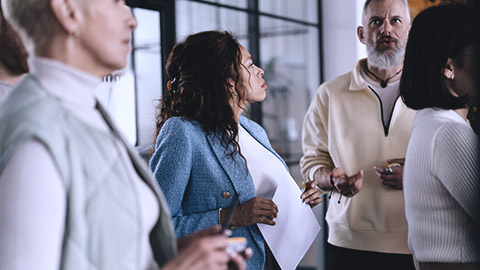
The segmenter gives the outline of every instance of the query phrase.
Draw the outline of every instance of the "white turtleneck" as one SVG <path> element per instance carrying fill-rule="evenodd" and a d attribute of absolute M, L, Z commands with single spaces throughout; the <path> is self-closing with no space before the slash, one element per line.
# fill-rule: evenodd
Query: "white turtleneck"
<path fill-rule="evenodd" d="M 34 140 L 29 140 L 22 143 L 9 160 L 0 176 L 0 269 L 58 269 L 60 265 L 64 230 L 64 221 L 67 215 L 66 200 L 67 195 L 62 180 L 48 151 L 42 144 Z M 53 60 L 37 57 L 32 58 L 31 73 L 40 83 L 48 93 L 58 99 L 61 104 L 82 121 L 100 130 L 108 131 L 109 129 L 99 112 L 95 108 L 96 100 L 94 94 L 95 88 L 99 86 L 101 79 Z M 143 228 L 141 257 L 142 263 L 141 269 L 156 269 L 149 240 L 149 234 L 158 218 L 158 203 L 154 195 L 144 182 L 140 179 L 131 164 L 129 168 L 129 173 L 141 198 L 142 220 Z M 118 142 L 121 146 L 123 159 L 130 160 L 126 148 Z"/>

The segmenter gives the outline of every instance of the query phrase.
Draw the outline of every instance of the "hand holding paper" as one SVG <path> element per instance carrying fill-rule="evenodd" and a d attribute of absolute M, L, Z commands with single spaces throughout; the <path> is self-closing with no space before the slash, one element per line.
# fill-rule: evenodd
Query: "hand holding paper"
<path fill-rule="evenodd" d="M 268 225 L 272 226 L 277 224 L 272 220 L 277 217 L 278 209 L 277 205 L 271 200 L 255 197 L 244 203 L 238 206 L 236 212 L 233 217 L 231 226 L 241 227 L 248 226 L 259 223 Z"/>

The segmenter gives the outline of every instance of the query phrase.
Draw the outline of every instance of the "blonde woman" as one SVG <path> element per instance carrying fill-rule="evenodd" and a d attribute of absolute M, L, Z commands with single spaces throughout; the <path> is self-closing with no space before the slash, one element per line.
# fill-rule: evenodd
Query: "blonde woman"
<path fill-rule="evenodd" d="M 169 211 L 162 193 L 150 178 L 149 174 L 130 147 L 123 141 L 108 116 L 94 97 L 93 90 L 100 82 L 100 78 L 126 65 L 126 57 L 131 49 L 131 33 L 138 23 L 124 1 L 101 0 L 5 0 L 2 4 L 12 22 L 34 43 L 31 75 L 26 76 L 7 98 L 0 109 L 0 234 L 0 269 L 159 269 L 227 269 L 227 264 L 232 258 L 239 269 L 245 268 L 245 262 L 238 255 L 226 253 L 227 241 L 226 236 L 220 235 L 218 226 L 178 242 L 179 255 Z"/>

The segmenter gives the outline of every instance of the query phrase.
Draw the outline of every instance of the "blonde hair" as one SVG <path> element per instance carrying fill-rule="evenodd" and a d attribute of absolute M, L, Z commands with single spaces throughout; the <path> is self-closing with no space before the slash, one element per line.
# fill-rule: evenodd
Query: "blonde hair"
<path fill-rule="evenodd" d="M 7 19 L 16 29 L 22 36 L 23 40 L 31 41 L 36 47 L 38 46 L 45 45 L 54 35 L 59 30 L 59 25 L 55 16 L 50 6 L 50 0 L 2 0 L 2 5 L 4 9 L 4 14 Z"/>

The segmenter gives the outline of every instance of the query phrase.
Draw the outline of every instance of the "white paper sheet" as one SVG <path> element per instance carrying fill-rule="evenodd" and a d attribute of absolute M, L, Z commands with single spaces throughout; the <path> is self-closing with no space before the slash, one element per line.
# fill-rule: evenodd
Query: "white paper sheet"
<path fill-rule="evenodd" d="M 273 220 L 276 222 L 276 226 L 271 226 L 263 224 L 257 224 L 264 238 L 271 250 L 280 266 L 284 270 L 294 270 L 306 253 L 320 230 L 320 226 L 317 221 L 310 206 L 302 202 L 300 198 L 301 192 L 292 178 L 290 181 L 285 181 L 277 187 L 273 200 L 278 207 L 279 210 L 277 218 Z"/>
<path fill-rule="evenodd" d="M 302 203 L 300 198 L 301 192 L 300 190 L 283 163 L 277 157 L 254 138 L 241 126 L 239 126 L 239 142 L 242 152 L 248 161 L 248 168 L 252 178 L 257 196 L 266 199 L 272 199 L 278 207 L 279 211 L 275 226 L 271 226 L 263 224 L 257 224 L 264 238 L 271 250 L 280 266 L 284 270 L 294 270 L 311 245 L 319 231 L 320 227 L 309 205 Z"/>

